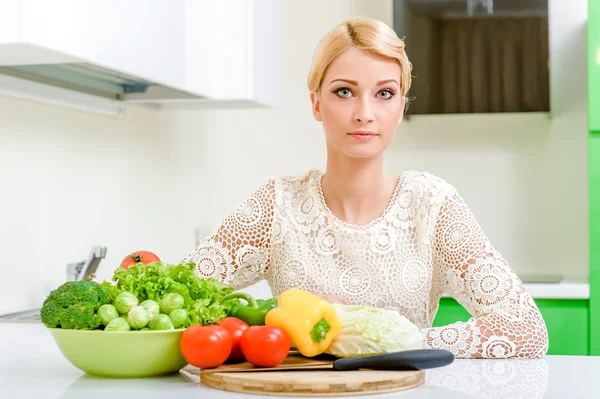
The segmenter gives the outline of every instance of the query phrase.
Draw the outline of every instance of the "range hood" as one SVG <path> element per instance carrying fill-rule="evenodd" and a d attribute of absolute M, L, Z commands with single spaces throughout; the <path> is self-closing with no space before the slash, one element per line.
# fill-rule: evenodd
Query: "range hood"
<path fill-rule="evenodd" d="M 173 2 L 138 0 L 0 0 L 0 94 L 113 115 L 121 115 L 128 104 L 133 103 L 154 109 L 267 107 L 278 106 L 282 100 L 283 7 L 280 0 L 241 0 L 215 1 L 180 0 Z"/>
<path fill-rule="evenodd" d="M 153 108 L 159 108 L 157 101 L 195 99 L 200 99 L 204 97 L 162 84 L 89 63 L 84 62 L 74 63 L 68 63 L 0 66 L 0 94 L 53 104 L 114 116 L 120 116 L 124 114 L 127 102 L 136 103 Z"/>

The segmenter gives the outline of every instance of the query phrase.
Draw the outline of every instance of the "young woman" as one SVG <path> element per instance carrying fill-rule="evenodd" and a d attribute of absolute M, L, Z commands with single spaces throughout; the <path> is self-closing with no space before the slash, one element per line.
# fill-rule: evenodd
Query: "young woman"
<path fill-rule="evenodd" d="M 384 23 L 366 18 L 355 18 L 343 22 L 324 36 L 316 49 L 308 79 L 313 115 L 323 125 L 327 146 L 326 172 L 313 169 L 300 176 L 272 178 L 229 215 L 215 233 L 183 260 L 197 264 L 197 273 L 204 277 L 213 277 L 240 289 L 266 278 L 275 296 L 287 289 L 302 288 L 332 301 L 396 309 L 422 330 L 424 348 L 446 349 L 463 358 L 541 357 L 546 354 L 548 346 L 547 329 L 539 310 L 519 279 L 485 236 L 468 207 L 452 185 L 440 178 L 425 172 L 405 171 L 398 176 L 384 172 L 384 152 L 392 141 L 401 122 L 411 81 L 411 66 L 402 40 Z M 452 296 L 472 314 L 472 320 L 431 328 L 442 294 Z"/>

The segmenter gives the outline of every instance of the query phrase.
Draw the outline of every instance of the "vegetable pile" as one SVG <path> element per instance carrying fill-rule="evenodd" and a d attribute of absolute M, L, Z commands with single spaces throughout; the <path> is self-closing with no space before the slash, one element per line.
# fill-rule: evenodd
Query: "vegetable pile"
<path fill-rule="evenodd" d="M 68 281 L 50 293 L 44 302 L 41 311 L 42 322 L 49 328 L 55 328 L 89 330 L 98 329 L 110 331 L 183 329 L 195 324 L 207 325 L 216 323 L 227 316 L 233 307 L 240 303 L 236 300 L 220 302 L 221 298 L 233 292 L 233 288 L 215 279 L 204 279 L 195 275 L 195 267 L 194 263 L 180 264 L 167 264 L 153 260 L 159 257 L 146 255 L 149 263 L 138 262 L 132 265 L 125 261 L 132 258 L 131 254 L 126 258 L 120 267 L 115 270 L 112 281 L 105 281 L 100 284 L 93 281 Z"/>
<path fill-rule="evenodd" d="M 240 301 L 234 301 L 220 302 L 221 298 L 233 292 L 233 288 L 213 278 L 204 279 L 195 275 L 195 264 L 191 263 L 174 265 L 157 262 L 146 264 L 138 263 L 126 269 L 118 268 L 114 273 L 113 278 L 114 284 L 104 281 L 102 285 L 115 301 L 119 296 L 127 293 L 133 296 L 121 296 L 120 310 L 117 306 L 120 315 L 138 305 L 148 310 L 152 302 L 143 303 L 149 300 L 160 306 L 160 313 L 182 321 L 174 326 L 178 328 L 186 328 L 194 324 L 201 324 L 205 325 L 214 324 L 227 316 L 233 306 Z M 138 307 L 136 311 L 143 315 L 143 311 Z M 133 297 L 137 298 L 137 304 Z M 179 311 L 172 315 L 175 310 Z"/>
<path fill-rule="evenodd" d="M 193 325 L 185 331 L 181 340 L 181 351 L 186 361 L 199 368 L 213 368 L 225 363 L 234 363 L 246 361 L 257 367 L 275 367 L 286 358 L 292 345 L 305 357 L 312 357 L 325 353 L 340 357 L 360 357 L 421 348 L 422 334 L 417 327 L 397 311 L 366 306 L 333 304 L 309 292 L 299 289 L 291 289 L 281 293 L 278 297 L 264 301 L 256 300 L 247 294 L 234 292 L 222 298 L 224 302 L 233 299 L 245 299 L 249 304 L 232 306 L 230 315 L 214 325 L 207 326 Z"/>
<path fill-rule="evenodd" d="M 180 352 L 188 363 L 199 368 L 217 367 L 225 363 L 249 362 L 256 367 L 274 367 L 283 362 L 293 346 L 305 357 L 313 357 L 325 353 L 341 357 L 358 357 L 420 348 L 422 336 L 418 328 L 398 312 L 371 307 L 333 304 L 307 291 L 296 289 L 287 290 L 275 298 L 264 300 L 254 298 L 248 294 L 234 291 L 232 287 L 212 278 L 205 279 L 195 274 L 196 265 L 192 263 L 166 264 L 150 251 L 139 251 L 125 257 L 120 266 L 114 272 L 112 280 L 99 283 L 92 281 L 72 281 L 65 283 L 50 293 L 41 309 L 41 321 L 50 328 L 115 331 L 135 331 L 184 329 L 180 342 Z"/>

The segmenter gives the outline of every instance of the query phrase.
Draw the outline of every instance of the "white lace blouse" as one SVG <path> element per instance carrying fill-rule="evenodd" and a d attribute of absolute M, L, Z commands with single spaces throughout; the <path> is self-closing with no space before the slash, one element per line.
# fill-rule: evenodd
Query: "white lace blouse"
<path fill-rule="evenodd" d="M 445 349 L 462 358 L 542 357 L 548 350 L 547 328 L 537 306 L 516 275 L 486 238 L 468 207 L 452 185 L 428 173 L 412 171 L 404 172 L 385 211 L 375 220 L 364 226 L 352 225 L 339 220 L 327 207 L 321 189 L 322 171 L 312 170 L 302 176 L 274 178 L 258 189 L 231 214 L 225 220 L 215 233 L 203 241 L 184 261 L 196 263 L 198 276 L 217 278 L 239 290 L 263 279 L 267 279 L 274 297 L 286 289 L 300 288 L 316 293 L 337 295 L 357 304 L 397 310 L 422 330 L 424 348 Z M 469 321 L 431 328 L 443 293 L 453 297 L 473 316 Z"/>

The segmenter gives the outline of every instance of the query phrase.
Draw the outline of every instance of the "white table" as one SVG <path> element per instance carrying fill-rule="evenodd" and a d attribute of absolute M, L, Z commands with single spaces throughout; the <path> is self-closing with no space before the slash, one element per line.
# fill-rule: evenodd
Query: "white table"
<path fill-rule="evenodd" d="M 263 397 L 259 395 L 245 395 L 217 390 L 192 382 L 187 377 L 178 374 L 166 377 L 147 379 L 109 379 L 97 378 L 86 375 L 66 361 L 56 346 L 50 335 L 40 323 L 0 323 L 0 398 L 50 398 L 72 399 L 89 398 L 93 399 L 142 398 L 146 399 L 185 398 L 201 398 L 220 399 L 246 397 L 251 398 Z M 548 356 L 541 360 L 457 360 L 451 365 L 443 368 L 428 370 L 426 385 L 406 391 L 386 394 L 357 396 L 367 398 L 487 398 L 525 399 L 546 398 L 600 398 L 600 357 Z"/>

